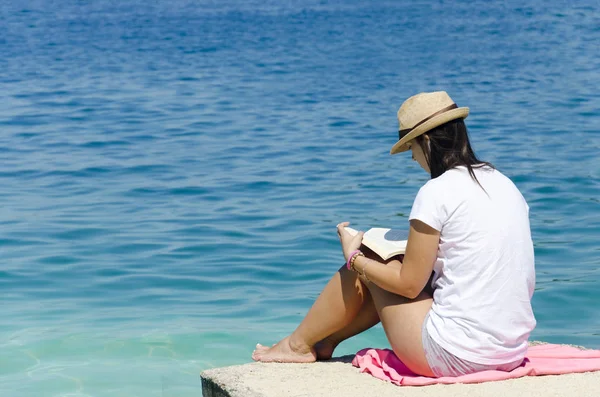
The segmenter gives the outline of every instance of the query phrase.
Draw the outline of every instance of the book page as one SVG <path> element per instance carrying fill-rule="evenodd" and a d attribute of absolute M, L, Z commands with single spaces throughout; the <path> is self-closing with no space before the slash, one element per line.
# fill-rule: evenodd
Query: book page
<path fill-rule="evenodd" d="M 378 228 L 370 228 L 364 235 L 362 243 L 382 258 L 382 259 L 386 260 L 393 256 L 405 253 L 406 245 L 408 236 L 408 232 L 400 229 Z M 349 227 L 344 228 L 354 237 L 358 232 L 358 231 Z"/>

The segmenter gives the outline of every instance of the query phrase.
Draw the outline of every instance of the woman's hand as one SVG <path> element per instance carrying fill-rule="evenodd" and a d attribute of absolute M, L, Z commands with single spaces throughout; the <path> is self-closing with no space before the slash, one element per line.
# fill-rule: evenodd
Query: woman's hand
<path fill-rule="evenodd" d="M 360 248 L 363 238 L 364 232 L 360 232 L 355 236 L 353 236 L 347 231 L 344 229 L 351 223 L 347 222 L 343 222 L 337 225 L 337 232 L 341 243 L 344 256 L 347 261 L 350 254 L 354 251 Z"/>

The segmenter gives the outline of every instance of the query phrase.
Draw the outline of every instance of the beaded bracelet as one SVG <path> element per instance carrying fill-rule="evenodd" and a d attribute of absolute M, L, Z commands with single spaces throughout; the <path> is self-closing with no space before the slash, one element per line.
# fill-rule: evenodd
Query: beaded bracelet
<path fill-rule="evenodd" d="M 346 266 L 348 270 L 354 270 L 353 266 L 356 256 L 361 255 L 365 256 L 364 255 L 360 250 L 356 250 L 352 252 L 351 252 L 349 256 L 347 261 Z"/>
<path fill-rule="evenodd" d="M 355 260 L 356 262 L 357 257 L 361 256 L 365 256 L 364 255 L 361 251 L 358 251 L 357 253 L 353 255 L 351 261 L 350 265 L 350 269 L 356 272 L 358 272 L 354 265 L 355 265 Z"/>

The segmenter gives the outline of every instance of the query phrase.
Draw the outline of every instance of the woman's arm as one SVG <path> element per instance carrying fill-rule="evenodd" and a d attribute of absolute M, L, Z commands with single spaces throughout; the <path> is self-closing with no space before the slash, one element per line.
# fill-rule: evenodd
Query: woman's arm
<path fill-rule="evenodd" d="M 410 226 L 407 247 L 403 262 L 393 260 L 387 264 L 359 255 L 354 262 L 354 268 L 361 274 L 366 274 L 366 278 L 380 287 L 391 292 L 413 299 L 421 292 L 430 278 L 437 256 L 440 234 L 437 230 L 418 220 L 414 219 L 410 221 Z"/>

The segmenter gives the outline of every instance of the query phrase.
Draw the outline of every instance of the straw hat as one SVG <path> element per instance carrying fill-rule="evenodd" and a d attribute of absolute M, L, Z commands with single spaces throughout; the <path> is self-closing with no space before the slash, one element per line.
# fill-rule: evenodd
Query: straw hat
<path fill-rule="evenodd" d="M 401 106 L 397 113 L 399 124 L 399 140 L 391 149 L 390 154 L 395 154 L 409 150 L 407 143 L 422 134 L 436 127 L 455 119 L 466 118 L 469 113 L 469 107 L 458 107 L 445 91 L 437 91 L 439 92 L 421 93 L 407 99 Z"/>

